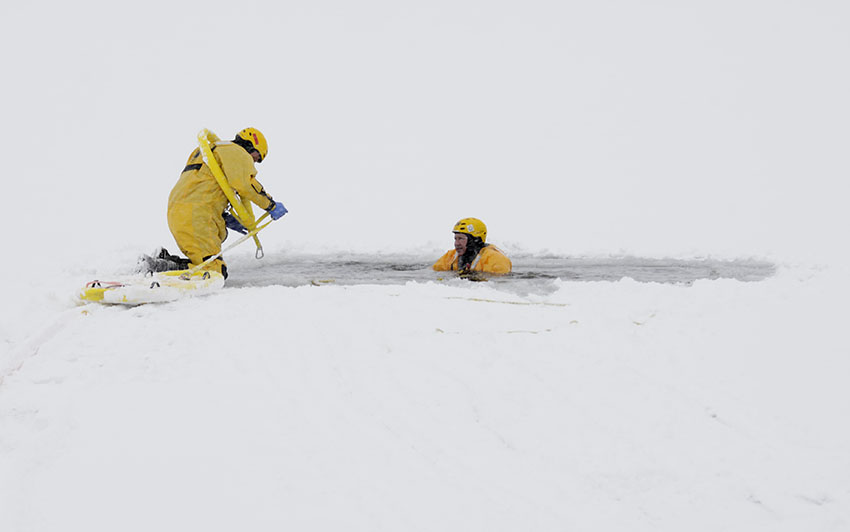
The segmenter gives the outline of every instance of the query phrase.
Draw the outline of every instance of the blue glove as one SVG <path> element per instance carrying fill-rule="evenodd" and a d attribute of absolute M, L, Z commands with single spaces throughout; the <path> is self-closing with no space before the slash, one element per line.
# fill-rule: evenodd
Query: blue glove
<path fill-rule="evenodd" d="M 228 212 L 224 212 L 222 215 L 225 221 L 226 227 L 242 234 L 247 234 L 248 230 L 233 216 Z"/>
<path fill-rule="evenodd" d="M 275 202 L 272 208 L 268 210 L 269 213 L 273 219 L 273 220 L 277 220 L 284 216 L 288 211 L 281 202 Z"/>

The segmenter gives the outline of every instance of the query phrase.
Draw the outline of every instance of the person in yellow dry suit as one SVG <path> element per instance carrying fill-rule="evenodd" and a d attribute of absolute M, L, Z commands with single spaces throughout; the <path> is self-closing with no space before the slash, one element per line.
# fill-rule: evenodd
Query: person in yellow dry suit
<path fill-rule="evenodd" d="M 192 152 L 180 177 L 169 196 L 167 216 L 169 228 L 179 248 L 189 259 L 189 266 L 200 264 L 221 251 L 221 243 L 226 239 L 228 227 L 246 234 L 246 229 L 226 211 L 230 203 L 204 160 L 199 148 Z M 216 141 L 212 147 L 213 154 L 234 191 L 268 212 L 275 221 L 286 214 L 287 210 L 282 203 L 274 201 L 255 177 L 257 173 L 255 163 L 263 162 L 268 152 L 268 145 L 262 133 L 254 128 L 246 128 L 239 132 L 233 141 Z M 227 278 L 227 267 L 220 257 L 204 268 L 221 272 Z M 178 259 L 164 251 L 159 258 Z"/>
<path fill-rule="evenodd" d="M 456 223 L 453 228 L 454 238 L 454 249 L 448 251 L 432 266 L 435 271 L 457 271 L 463 275 L 468 275 L 473 272 L 480 272 L 494 274 L 506 274 L 511 272 L 512 264 L 508 257 L 495 246 L 485 243 L 487 231 L 485 224 L 481 220 L 474 218 L 464 218 Z"/>

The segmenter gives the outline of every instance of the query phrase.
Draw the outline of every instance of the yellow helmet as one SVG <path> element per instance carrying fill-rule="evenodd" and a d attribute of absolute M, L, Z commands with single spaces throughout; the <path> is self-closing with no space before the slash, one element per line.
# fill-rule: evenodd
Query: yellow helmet
<path fill-rule="evenodd" d="M 474 218 L 463 218 L 455 224 L 452 233 L 461 233 L 473 236 L 481 239 L 482 243 L 486 241 L 487 229 L 485 224 L 481 220 Z"/>
<path fill-rule="evenodd" d="M 242 130 L 236 136 L 254 147 L 260 154 L 259 162 L 261 162 L 265 159 L 268 152 L 268 144 L 263 134 L 256 128 L 249 127 Z"/>

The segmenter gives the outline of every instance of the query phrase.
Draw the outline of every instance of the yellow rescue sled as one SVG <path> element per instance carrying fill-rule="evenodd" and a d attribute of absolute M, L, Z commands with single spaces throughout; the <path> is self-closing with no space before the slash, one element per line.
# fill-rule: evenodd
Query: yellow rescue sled
<path fill-rule="evenodd" d="M 127 277 L 116 281 L 93 281 L 86 284 L 79 294 L 79 299 L 84 302 L 94 302 L 106 304 L 139 305 L 149 303 L 159 303 L 175 301 L 183 298 L 208 294 L 221 289 L 224 285 L 224 277 L 218 271 L 200 270 L 182 270 L 161 272 Z"/>

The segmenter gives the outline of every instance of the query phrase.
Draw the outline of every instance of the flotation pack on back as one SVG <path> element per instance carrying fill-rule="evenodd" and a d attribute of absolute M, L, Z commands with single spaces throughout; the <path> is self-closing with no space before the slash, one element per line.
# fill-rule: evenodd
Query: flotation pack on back
<path fill-rule="evenodd" d="M 257 221 L 254 216 L 253 212 L 253 208 L 249 200 L 240 198 L 230 185 L 225 176 L 212 151 L 214 144 L 220 142 L 220 138 L 208 129 L 204 128 L 199 132 L 197 137 L 201 154 L 205 163 L 209 168 L 223 192 L 232 206 L 232 213 L 243 226 L 250 231 L 256 228 Z M 253 236 L 256 246 L 261 253 L 262 247 L 256 235 Z"/>

